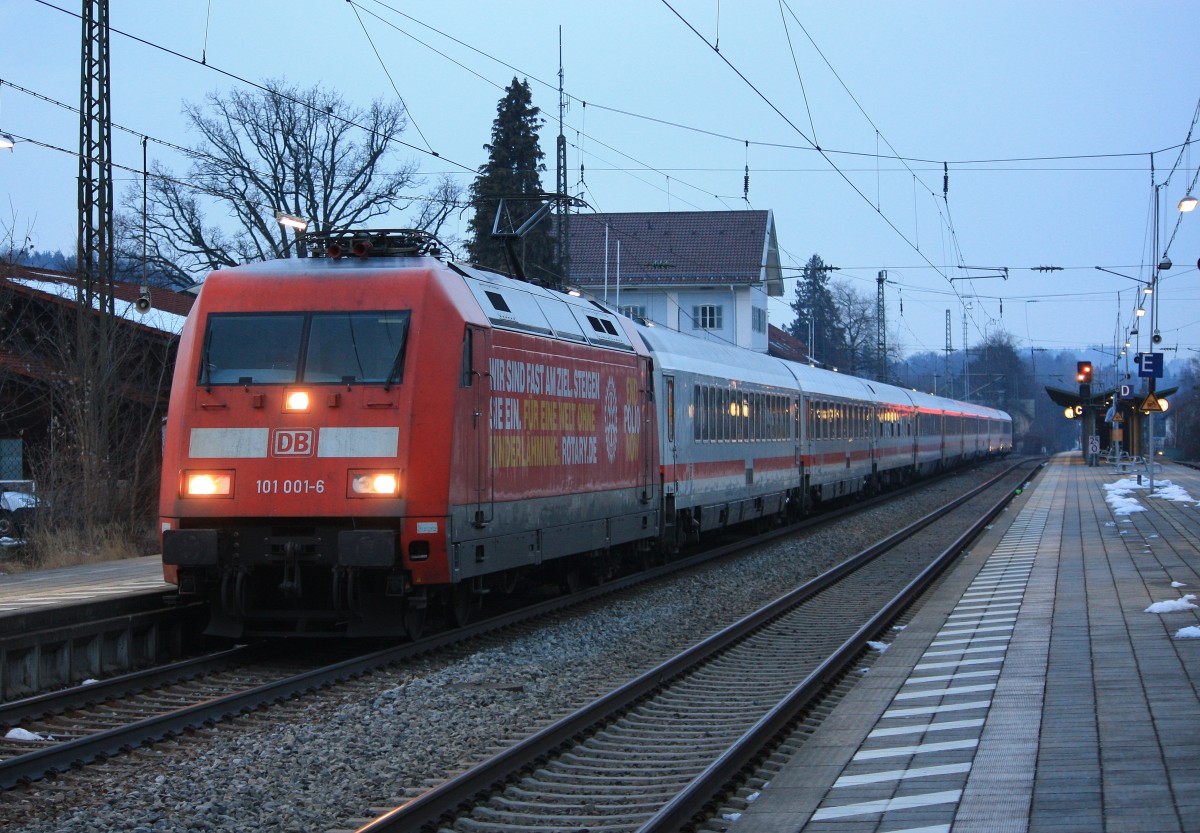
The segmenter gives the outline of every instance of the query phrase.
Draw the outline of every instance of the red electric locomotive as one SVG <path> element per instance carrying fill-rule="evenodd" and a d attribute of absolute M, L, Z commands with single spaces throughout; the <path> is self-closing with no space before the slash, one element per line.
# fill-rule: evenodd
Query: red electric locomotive
<path fill-rule="evenodd" d="M 165 435 L 161 512 L 164 571 L 182 593 L 208 597 L 214 605 L 210 632 L 230 636 L 277 634 L 416 635 L 429 605 L 442 605 L 461 622 L 484 592 L 510 588 L 519 572 L 551 569 L 568 584 L 586 570 L 610 570 L 615 555 L 649 545 L 659 529 L 659 493 L 649 355 L 627 321 L 590 302 L 432 256 L 432 241 L 412 232 L 372 232 L 309 237 L 309 257 L 225 268 L 208 275 L 181 338 Z"/>

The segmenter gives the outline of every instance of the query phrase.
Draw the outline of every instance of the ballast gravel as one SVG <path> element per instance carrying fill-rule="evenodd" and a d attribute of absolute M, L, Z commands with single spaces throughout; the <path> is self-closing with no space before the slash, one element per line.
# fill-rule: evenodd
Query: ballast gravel
<path fill-rule="evenodd" d="M 152 833 L 277 831 L 303 833 L 353 828 L 356 820 L 371 818 L 480 761 L 498 749 L 572 711 L 876 541 L 882 530 L 899 529 L 999 470 L 991 464 L 966 472 L 817 532 L 777 541 L 754 552 L 640 589 L 467 654 L 421 660 L 294 703 L 284 704 L 221 726 L 125 755 L 88 769 L 0 794 L 0 828 L 11 833 L 111 833 Z"/>

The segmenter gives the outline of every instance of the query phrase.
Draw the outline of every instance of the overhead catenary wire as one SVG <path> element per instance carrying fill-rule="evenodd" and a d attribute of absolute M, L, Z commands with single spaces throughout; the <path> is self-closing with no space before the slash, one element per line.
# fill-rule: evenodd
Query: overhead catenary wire
<path fill-rule="evenodd" d="M 677 174 L 672 173 L 668 175 L 671 169 L 660 167 L 649 168 L 649 169 L 663 173 L 663 179 L 656 183 L 651 180 L 651 187 L 659 187 L 659 190 L 669 194 L 673 199 L 678 197 L 679 187 L 682 184 L 690 188 L 691 184 L 686 182 L 686 177 L 681 177 Z M 1137 154 L 1090 154 L 1088 155 L 1056 156 L 1052 157 L 1022 157 L 1021 160 L 1026 161 L 1033 161 L 1066 160 L 1099 159 L 1104 158 L 1113 159 L 1134 157 Z M 913 159 L 913 164 L 929 164 L 928 160 L 923 162 L 915 157 L 903 157 L 897 153 L 891 154 L 873 153 L 875 154 L 845 151 L 845 153 L 858 156 L 865 158 L 874 158 L 877 160 L 888 160 L 892 159 L 908 161 Z M 1013 164 L 1015 160 L 974 160 L 975 163 L 984 165 L 996 163 L 997 164 Z M 732 140 L 742 142 L 745 147 L 761 144 L 752 139 L 728 137 Z M 579 139 L 576 144 L 576 148 L 582 151 L 585 137 L 583 130 L 578 133 Z M 914 228 L 913 235 L 913 247 L 919 251 L 921 242 Z M 953 259 L 962 260 L 961 247 L 956 240 L 953 249 L 958 252 L 958 257 Z M 815 152 L 815 148 L 804 148 L 797 145 L 781 145 L 787 147 L 796 147 L 807 152 Z M 622 165 L 613 165 L 610 169 L 625 171 L 630 169 Z M 662 184 L 671 179 L 675 180 L 668 189 L 662 189 Z M 844 153 L 843 151 L 825 148 L 825 152 L 832 154 Z M 697 192 L 710 196 L 709 189 L 697 188 Z M 947 209 L 943 222 L 948 222 L 952 220 L 950 213 Z M 603 108 L 601 105 L 593 104 L 593 108 L 600 107 L 603 109 L 610 109 L 616 112 L 622 112 L 615 108 Z M 595 170 L 604 170 L 602 165 L 588 165 Z M 469 169 L 464 166 L 460 166 L 463 172 L 475 173 Z M 597 146 L 589 144 L 588 150 L 590 154 Z M 586 184 L 583 177 L 582 164 L 581 165 L 581 183 Z M 916 172 L 912 174 L 914 181 L 914 190 L 915 188 L 915 180 L 918 179 Z M 747 194 L 747 190 L 744 186 L 742 197 L 745 198 Z M 671 124 L 665 120 L 657 119 L 655 120 L 665 124 Z M 811 132 L 813 136 L 815 145 L 815 136 L 816 132 L 814 127 Z M 156 139 L 155 142 L 161 142 L 168 146 L 172 145 L 168 142 L 164 142 Z M 51 3 L 43 3 L 43 5 L 47 5 L 57 9 Z M 810 115 L 809 123 L 811 128 L 813 120 Z M 748 164 L 742 170 L 748 173 Z M 955 162 L 951 161 L 951 164 L 964 164 L 961 162 Z M 686 125 L 682 125 L 682 129 L 690 129 Z M 928 264 L 937 270 L 937 265 Z M 736 199 L 736 196 L 732 196 L 728 199 Z M 1184 147 L 1187 143 L 1176 147 Z M 720 199 L 719 195 L 711 195 Z M 761 143 L 764 144 L 779 144 L 777 143 Z M 426 141 L 427 146 L 430 143 Z M 791 11 L 790 7 L 787 11 Z M 231 75 L 231 77 L 238 77 Z"/>
<path fill-rule="evenodd" d="M 111 162 L 113 168 L 134 175 L 142 181 L 149 179 L 165 182 L 216 198 L 225 198 L 226 195 L 213 191 L 193 182 L 184 180 L 161 173 Z M 22 142 L 77 158 L 81 156 L 79 151 L 66 148 L 28 136 L 14 133 L 12 136 Z M 421 195 L 398 195 L 397 199 L 412 202 L 446 202 L 442 199 Z M 264 212 L 273 212 L 276 207 L 246 199 L 246 204 Z M 455 207 L 468 207 L 473 204 L 468 201 L 455 201 Z M 152 139 L 143 135 L 142 139 Z"/>
<path fill-rule="evenodd" d="M 1185 140 L 1184 145 L 1180 150 L 1171 169 L 1162 183 L 1163 188 L 1167 186 L 1187 151 L 1190 160 L 1190 145 L 1193 133 L 1200 118 L 1200 100 L 1198 100 Z M 1183 217 L 1182 211 L 1176 213 L 1176 220 L 1170 236 L 1162 250 L 1162 256 L 1166 256 L 1179 230 Z M 1200 180 L 1200 166 L 1198 166 L 1196 173 L 1187 187 L 1186 194 L 1195 195 L 1198 180 Z"/>
<path fill-rule="evenodd" d="M 435 151 L 418 124 L 381 55 L 369 31 L 358 12 L 358 8 L 352 3 L 348 3 L 357 20 L 394 92 L 404 109 L 406 115 L 425 143 L 429 153 L 437 158 L 440 154 Z"/>
<path fill-rule="evenodd" d="M 783 0 L 779 0 L 780 15 L 783 22 L 783 29 L 787 42 L 792 61 L 800 87 L 813 137 L 813 142 L 818 150 L 820 146 L 817 138 L 815 124 L 812 114 L 811 106 L 808 98 L 799 64 L 784 11 L 786 5 Z"/>
<path fill-rule="evenodd" d="M 212 0 L 208 0 L 206 14 L 204 38 L 201 59 L 201 63 L 205 65 L 211 19 L 212 5 Z"/>
<path fill-rule="evenodd" d="M 814 142 L 806 146 L 741 138 L 592 101 L 582 103 L 597 109 L 684 130 L 740 143 L 749 141 L 750 145 L 817 152 Z M 1024 162 L 1086 160 L 1144 157 L 1145 152 L 1124 153 L 1083 154 L 949 160 L 956 166 L 979 164 L 991 165 Z M 436 28 L 380 0 L 371 0 L 378 5 L 464 47 L 550 88 L 554 85 Z M 203 66 L 241 83 L 264 89 L 261 85 L 226 70 L 118 29 L 112 29 L 118 34 L 181 59 Z M 416 40 L 447 60 L 501 90 L 502 86 L 422 41 Z M 880 159 L 920 164 L 942 164 L 939 160 L 885 153 Z M 843 149 L 821 148 L 819 153 L 873 158 L 877 154 Z M 348 0 L 358 8 L 409 37 L 413 36 L 358 3 Z M 439 154 L 438 158 L 443 159 L 456 167 L 461 172 L 476 174 L 475 169 Z M 78 19 L 78 14 L 44 0 L 34 0 L 40 4 Z M 437 153 L 397 139 L 392 140 L 421 153 Z M 647 165 L 628 157 L 643 168 L 662 173 L 664 169 Z M 1173 144 L 1155 152 L 1163 152 L 1181 147 Z M 612 170 L 628 172 L 627 168 L 612 166 Z M 690 186 L 708 195 L 709 189 Z M 584 101 L 575 96 L 568 95 L 576 100 Z M 354 125 L 365 130 L 363 125 Z"/>
<path fill-rule="evenodd" d="M 557 93 L 558 86 L 520 68 L 422 21 L 380 0 L 372 0 L 375 4 L 433 32 L 470 51 L 498 64 Z M 490 85 L 502 91 L 505 88 L 439 49 L 372 11 L 351 0 L 346 1 L 401 34 Z M 658 167 L 642 161 L 619 149 L 585 133 L 582 127 L 571 126 L 578 135 L 586 136 L 594 143 L 634 163 L 638 169 L 660 174 L 666 179 L 668 174 Z M 723 201 L 724 197 L 676 177 L 676 181 L 701 194 Z M 568 101 L 579 101 L 585 109 L 590 102 L 565 92 Z M 640 179 L 643 184 L 656 189 L 668 196 L 666 189 Z M 609 164 L 613 169 L 631 176 L 633 170 Z M 699 210 L 699 206 L 689 202 L 688 205 Z M 580 144 L 572 145 L 580 150 Z"/>
<path fill-rule="evenodd" d="M 401 11 L 390 5 L 379 0 L 373 0 L 377 5 L 387 9 L 425 28 L 486 58 L 489 60 L 495 61 L 506 67 L 515 71 L 520 72 L 518 68 L 511 64 L 507 63 L 485 51 L 466 43 L 466 42 L 419 20 L 411 15 Z M 392 24 L 388 23 L 399 31 L 403 32 L 410 38 L 452 61 L 457 65 L 466 68 L 462 63 L 451 58 L 442 51 L 426 43 L 422 40 Z M 887 224 L 892 227 L 894 231 L 904 239 L 916 250 L 920 252 L 919 244 L 907 240 L 907 238 L 891 220 L 879 210 L 879 205 L 876 206 L 877 211 Z M 655 171 L 661 174 L 663 178 L 663 182 L 667 184 L 667 188 L 662 189 L 666 194 L 669 202 L 672 195 L 670 191 L 669 184 L 672 178 L 669 174 L 660 168 L 655 166 L 646 165 L 646 169 Z M 743 202 L 749 205 L 748 193 L 749 179 L 749 168 L 748 164 L 744 166 L 743 179 Z M 782 112 L 775 108 L 778 113 L 786 120 L 792 128 L 807 141 L 815 150 L 820 151 L 815 142 L 811 140 L 791 122 L 787 118 Z M 833 169 L 847 181 L 847 183 L 865 199 L 865 196 L 859 190 L 839 168 L 838 166 L 827 159 Z M 525 73 L 526 77 L 531 78 L 537 82 L 550 88 L 554 87 L 550 83 L 540 79 L 535 75 L 529 73 Z M 948 278 L 941 270 L 938 266 L 931 261 L 928 261 L 929 266 L 942 275 L 943 278 Z M 729 61 L 722 56 L 723 60 L 734 69 L 745 82 L 750 83 Z M 755 88 L 753 84 L 750 84 L 751 88 L 763 98 L 770 106 L 775 107 L 772 103 Z M 712 131 L 706 131 L 710 135 L 719 136 L 733 140 L 733 137 L 726 137 Z M 742 139 L 744 146 L 748 149 L 751 143 L 750 140 Z M 910 165 L 905 161 L 905 166 L 909 169 L 913 176 L 916 177 L 916 172 L 912 170 Z M 615 108 L 607 108 L 590 101 L 594 107 L 599 106 L 603 109 L 617 110 Z M 657 119 L 650 119 L 665 124 L 674 124 L 665 120 Z M 696 190 L 702 193 L 707 193 L 707 189 L 696 188 Z M 376 18 L 384 22 L 388 22 L 383 18 L 376 15 Z M 682 20 L 683 18 L 672 8 L 671 10 Z M 622 152 L 610 147 L 609 149 L 620 153 Z M 877 161 L 880 156 L 877 152 L 875 155 Z M 631 115 L 636 115 L 625 111 L 619 111 Z M 480 77 L 474 70 L 468 70 Z M 714 194 L 713 197 L 720 199 L 719 196 Z M 695 32 L 695 28 L 687 25 Z M 719 49 L 714 49 L 715 52 L 719 53 Z M 668 2 L 666 7 L 671 8 Z M 691 184 L 684 182 L 692 188 Z M 355 0 L 347 0 L 352 3 Z M 584 102 L 585 106 L 590 102 Z M 895 158 L 899 158 L 897 153 Z M 869 198 L 866 202 L 870 203 Z M 626 169 L 624 172 L 629 173 Z M 679 181 L 677 177 L 675 181 Z"/>
<path fill-rule="evenodd" d="M 147 140 L 180 153 L 190 158 L 219 161 L 217 157 L 196 148 L 188 148 L 117 123 L 113 121 L 111 128 L 143 140 Z M 78 115 L 79 108 L 0 78 L 0 83 L 52 105 Z M 161 174 L 152 174 L 153 178 L 170 182 L 215 196 L 221 196 L 215 192 L 210 192 L 189 182 Z M 78 151 L 65 150 L 49 143 L 22 136 L 22 140 L 38 146 L 79 156 Z M 401 197 L 401 199 L 417 201 L 445 201 L 426 197 Z M 473 204 L 469 201 L 455 201 L 456 206 L 466 207 Z M 252 171 L 263 178 L 267 178 L 267 173 L 260 171 Z M 115 164 L 114 166 L 124 170 L 135 170 L 129 167 Z"/>
<path fill-rule="evenodd" d="M 1010 157 L 984 157 L 947 160 L 954 166 L 975 165 L 998 165 L 1019 163 L 1134 158 L 1146 156 L 1146 151 L 1120 152 Z M 744 137 L 739 137 L 592 101 L 588 101 L 590 107 L 699 134 L 741 143 L 747 141 Z M 444 32 L 380 0 L 371 1 L 460 45 L 550 88 L 554 85 Z M 261 89 L 261 85 L 221 68 L 124 31 L 113 28 L 116 33 L 173 56 L 211 69 L 236 81 Z M 801 145 L 748 139 L 750 145 L 818 152 L 816 144 Z M 880 159 L 918 164 L 941 165 L 943 161 L 916 156 L 903 156 L 894 153 L 880 155 Z M 874 158 L 876 153 L 821 147 L 819 153 Z M 502 89 L 499 85 L 442 52 L 437 53 L 485 82 Z M 39 4 L 76 18 L 81 16 L 46 0 L 34 0 Z M 358 8 L 395 28 L 392 24 L 352 0 L 347 0 Z M 1155 154 L 1184 148 L 1184 143 L 1157 148 Z M 474 169 L 446 157 L 439 156 L 462 170 L 474 173 Z M 422 153 L 430 153 L 426 149 L 398 140 L 393 140 Z M 1063 170 L 1056 168 L 1039 168 L 1033 170 Z M 583 100 L 571 95 L 576 100 Z"/>
<path fill-rule="evenodd" d="M 720 60 L 798 135 L 816 150 L 852 190 L 868 205 L 872 205 L 870 198 L 858 187 L 830 156 L 826 153 L 801 129 L 727 57 L 714 50 Z M 876 208 L 876 213 L 906 244 L 920 255 L 931 268 L 949 282 L 950 278 L 942 269 L 925 255 L 884 212 L 877 207 L 871 206 Z M 697 37 L 712 49 L 712 46 L 695 27 L 667 0 L 661 0 L 663 4 L 673 14 Z"/>
<path fill-rule="evenodd" d="M 268 87 L 210 63 L 204 62 L 190 56 L 115 27 L 109 27 L 112 32 L 164 53 L 213 71 L 233 80 L 264 92 L 272 92 Z M 473 174 L 474 169 L 457 161 L 397 138 L 380 136 L 388 141 L 401 145 L 419 153 L 434 156 Z M 34 0 L 34 2 L 80 20 L 81 15 L 56 5 L 48 0 Z M 329 116 L 371 134 L 379 135 L 369 127 L 329 113 Z M 275 91 L 276 94 L 298 106 L 309 107 L 307 103 Z"/>
<path fill-rule="evenodd" d="M 586 101 L 568 92 L 568 97 L 596 109 L 694 133 L 738 143 L 749 141 L 750 146 L 757 146 L 871 158 L 877 155 L 869 152 L 818 146 L 815 139 L 805 146 L 745 138 L 646 114 L 592 100 Z M 550 89 L 557 89 L 557 85 L 470 44 L 382 0 L 368 0 L 373 3 L 462 47 Z M 1064 161 L 1133 158 L 1144 157 L 1145 151 L 1080 154 L 1061 154 L 1040 156 L 973 158 L 947 160 L 956 167 L 974 164 L 996 165 L 1023 162 L 1059 162 Z M 354 0 L 347 0 L 388 25 L 478 78 L 498 88 L 502 87 L 444 52 L 419 39 L 382 17 L 364 8 Z M 913 156 L 902 156 L 893 150 L 893 154 L 880 154 L 880 159 L 916 164 L 942 165 L 943 160 Z M 1182 146 L 1173 145 L 1156 150 L 1162 153 Z M 828 61 L 810 37 L 814 47 L 828 65 Z M 847 90 L 856 106 L 860 106 L 851 92 Z M 830 66 L 841 84 L 845 85 Z M 788 12 L 794 14 L 788 6 Z"/>

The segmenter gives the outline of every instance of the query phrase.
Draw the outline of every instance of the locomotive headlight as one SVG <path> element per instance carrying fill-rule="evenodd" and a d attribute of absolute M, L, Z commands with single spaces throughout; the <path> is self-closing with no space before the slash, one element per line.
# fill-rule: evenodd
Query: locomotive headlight
<path fill-rule="evenodd" d="M 368 471 L 358 470 L 350 472 L 350 491 L 352 496 L 369 497 L 395 497 L 399 495 L 399 477 L 397 471 Z"/>
<path fill-rule="evenodd" d="M 232 472 L 224 471 L 210 471 L 204 472 L 191 471 L 184 472 L 183 483 L 183 497 L 230 497 L 232 493 L 232 485 L 233 477 Z"/>
<path fill-rule="evenodd" d="M 284 410 L 290 412 L 308 412 L 310 404 L 310 397 L 308 391 L 300 390 L 293 390 L 287 392 L 285 396 Z"/>

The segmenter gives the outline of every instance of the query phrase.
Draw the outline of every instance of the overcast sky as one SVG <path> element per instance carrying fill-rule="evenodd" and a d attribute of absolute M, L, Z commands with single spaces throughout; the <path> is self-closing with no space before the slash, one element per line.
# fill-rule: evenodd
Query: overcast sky
<path fill-rule="evenodd" d="M 1183 150 L 1200 101 L 1200 15 L 1194 2 L 800 2 L 796 0 L 606 0 L 602 2 L 347 0 L 111 0 L 112 56 L 113 122 L 150 138 L 150 157 L 183 173 L 187 165 L 162 142 L 192 146 L 180 103 L 269 78 L 328 86 L 358 105 L 402 96 L 411 116 L 406 153 L 429 178 L 446 171 L 469 181 L 483 161 L 497 102 L 514 75 L 528 79 L 548 121 L 540 136 L 549 166 L 542 183 L 553 190 L 560 26 L 569 106 L 566 128 L 570 188 L 598 211 L 771 209 L 788 278 L 814 253 L 873 299 L 879 270 L 887 270 L 886 304 L 892 340 L 908 352 L 945 349 L 947 309 L 953 347 L 976 343 L 996 328 L 1010 332 L 1023 349 L 1121 348 L 1138 298 L 1138 282 L 1095 270 L 1097 266 L 1147 281 L 1151 274 L 1154 185 L 1159 185 L 1161 242 L 1175 266 L 1161 278 L 1157 324 L 1170 360 L 1200 350 L 1200 211 L 1180 218 L 1176 208 L 1200 167 L 1200 143 Z M 0 130 L 72 152 L 22 143 L 0 154 L 0 220 L 40 249 L 74 251 L 78 116 L 10 85 L 77 107 L 79 98 L 79 1 L 0 0 Z M 140 137 L 117 131 L 113 148 L 120 191 L 141 177 Z M 771 302 L 771 323 L 788 324 L 795 281 L 789 279 L 785 297 Z M 1146 325 L 1134 348 L 1149 349 Z"/>

